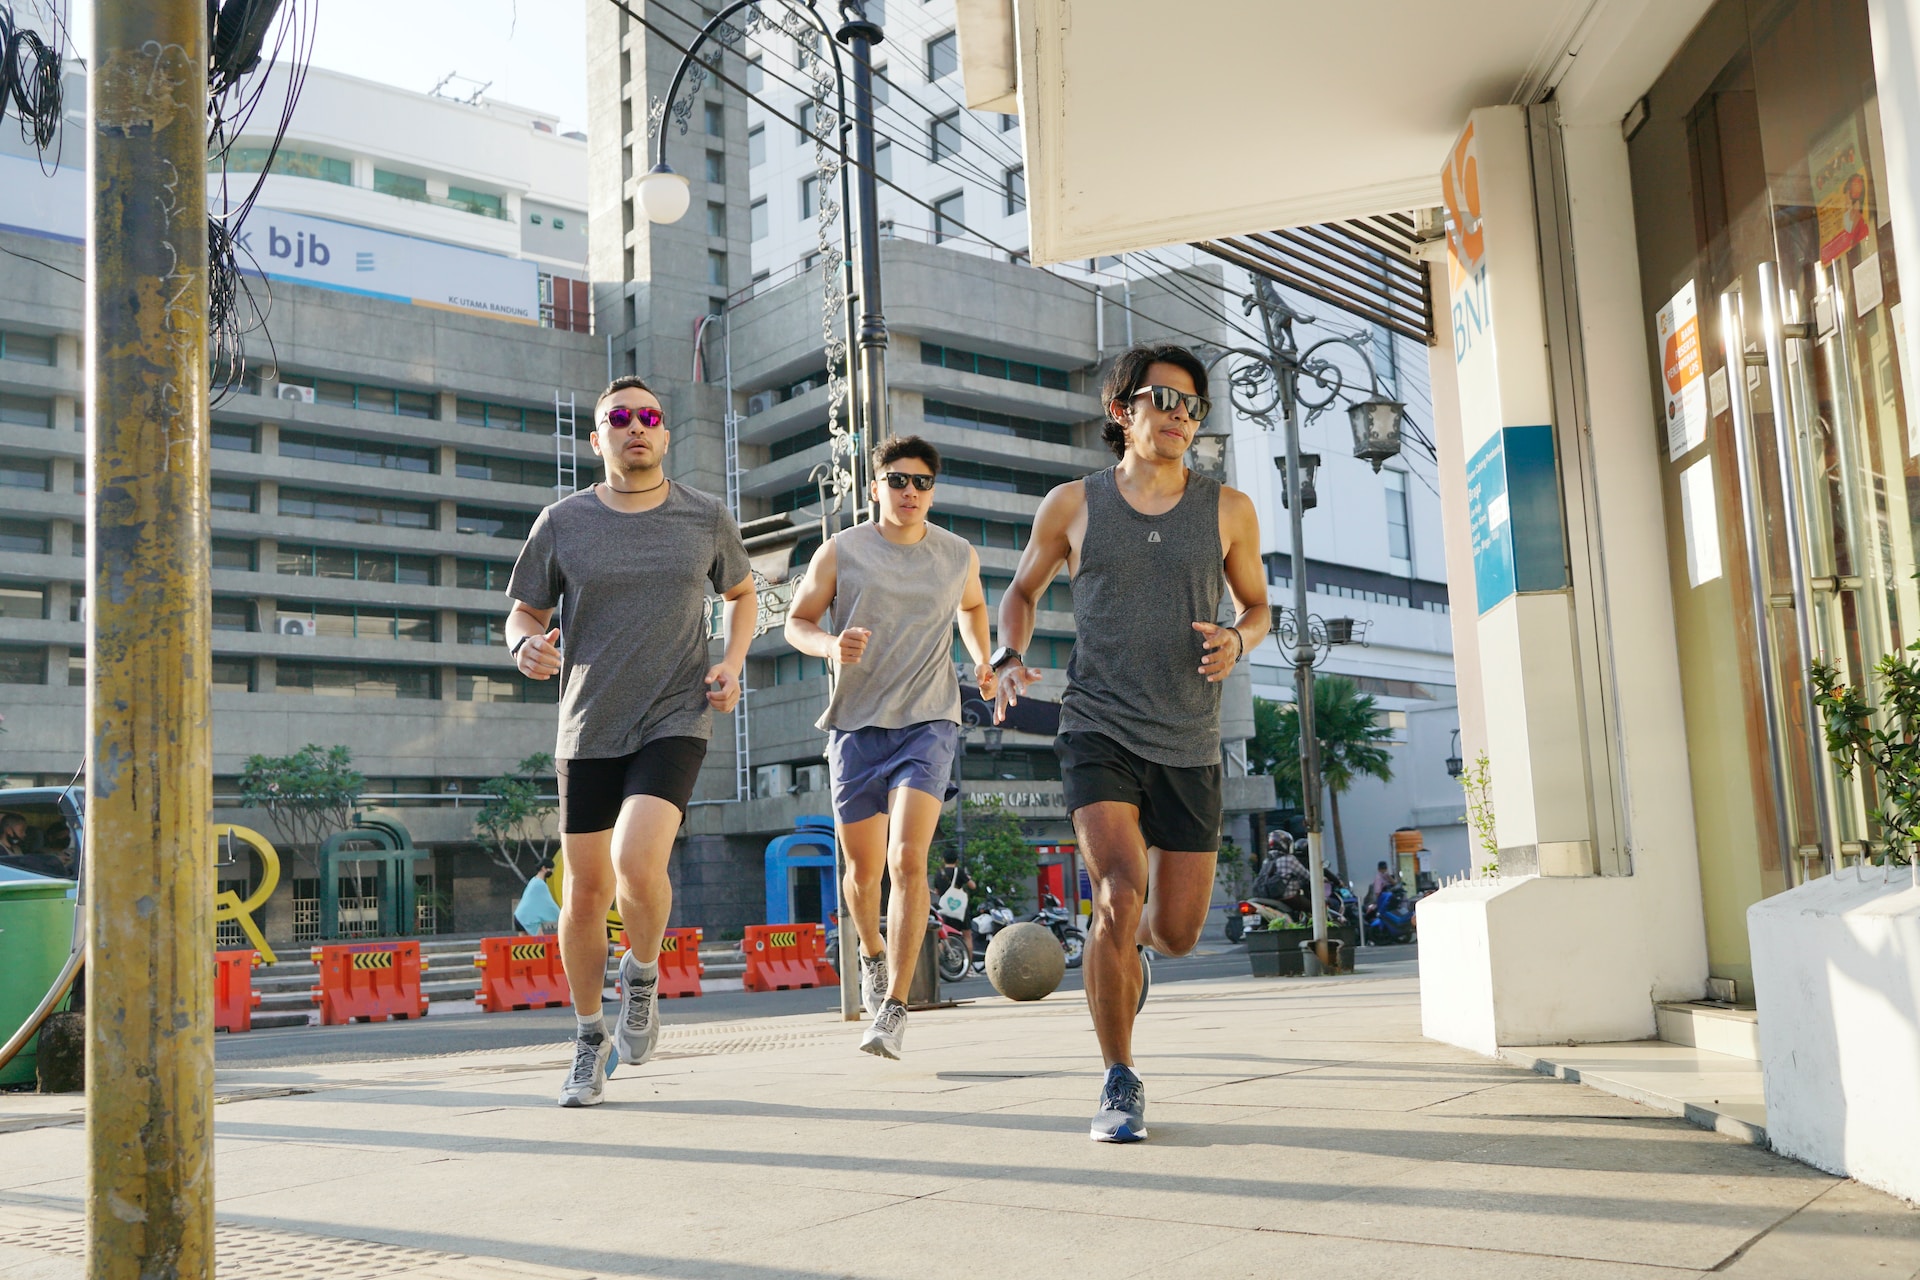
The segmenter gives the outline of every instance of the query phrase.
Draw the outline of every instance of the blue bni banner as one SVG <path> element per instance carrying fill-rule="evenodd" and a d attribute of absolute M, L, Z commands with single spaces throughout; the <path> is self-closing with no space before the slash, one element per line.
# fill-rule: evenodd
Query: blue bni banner
<path fill-rule="evenodd" d="M 535 263 L 300 214 L 256 207 L 237 238 L 242 270 L 279 280 L 529 324 L 538 323 L 538 269 Z"/>

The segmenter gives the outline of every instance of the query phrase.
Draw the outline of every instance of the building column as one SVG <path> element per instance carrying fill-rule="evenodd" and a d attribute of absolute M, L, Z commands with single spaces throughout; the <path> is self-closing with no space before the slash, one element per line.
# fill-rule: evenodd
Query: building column
<path fill-rule="evenodd" d="M 1456 414 L 1435 413 L 1449 528 L 1468 532 L 1467 573 L 1451 575 L 1466 747 L 1485 734 L 1501 874 L 1445 889 L 1420 903 L 1423 1027 L 1428 1035 L 1489 1054 L 1504 1045 L 1647 1038 L 1655 1031 L 1653 1000 L 1698 997 L 1705 983 L 1705 952 L 1657 470 L 1626 153 L 1616 128 L 1610 142 L 1589 130 L 1570 141 L 1547 110 L 1506 107 L 1474 111 L 1443 172 L 1451 213 L 1447 292 Z M 1627 773 L 1627 743 L 1646 758 Z M 1473 726 L 1474 685 L 1482 724 Z M 1435 376 L 1436 403 L 1448 378 Z"/>

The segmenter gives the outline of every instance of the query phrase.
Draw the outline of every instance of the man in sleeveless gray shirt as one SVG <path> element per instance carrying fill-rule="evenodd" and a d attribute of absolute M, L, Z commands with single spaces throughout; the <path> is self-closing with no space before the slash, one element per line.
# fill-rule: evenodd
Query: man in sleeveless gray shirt
<path fill-rule="evenodd" d="M 577 1018 L 576 1053 L 558 1101 L 567 1108 L 599 1104 L 615 1056 L 636 1067 L 650 1057 L 658 1040 L 658 955 L 673 900 L 667 863 L 707 749 L 713 711 L 732 712 L 740 697 L 740 675 L 757 620 L 758 598 L 738 527 L 719 500 L 668 479 L 663 466 L 670 435 L 660 403 L 639 377 L 614 379 L 596 404 L 591 446 L 605 464 L 605 480 L 547 506 L 537 518 L 511 576 L 507 594 L 516 602 L 504 629 L 517 668 L 529 678 L 562 680 L 556 764 L 565 881 L 557 934 Z M 607 952 L 606 913 L 616 899 L 630 944 L 620 966 L 626 996 L 610 1037 L 601 1010 Z M 726 651 L 710 666 L 706 599 L 710 589 L 725 598 Z"/>
<path fill-rule="evenodd" d="M 1144 1088 L 1132 1068 L 1132 1029 L 1150 978 L 1144 948 L 1181 956 L 1197 943 L 1210 906 L 1221 815 L 1220 683 L 1270 628 L 1256 510 L 1247 496 L 1187 469 L 1183 458 L 1208 408 L 1206 367 L 1184 347 L 1162 344 L 1133 347 L 1116 361 L 1104 381 L 1105 437 L 1119 464 L 1052 490 L 1040 505 L 1017 575 L 999 605 L 998 716 L 1043 675 L 1021 656 L 1034 628 L 1036 602 L 1064 563 L 1071 575 L 1076 631 L 1057 742 L 1066 799 L 1093 887 L 1094 913 L 1083 968 L 1088 1003 L 1108 1071 L 1091 1132 L 1096 1141 L 1129 1142 L 1146 1138 Z M 1231 626 L 1218 625 L 1224 586 L 1238 612 Z"/>
<path fill-rule="evenodd" d="M 963 538 L 927 522 L 941 459 L 932 444 L 912 436 L 885 440 L 873 452 L 873 494 L 879 519 L 842 531 L 819 549 L 790 604 L 784 635 L 798 651 L 833 662 L 836 677 L 829 705 L 816 726 L 829 731 L 828 752 L 837 830 L 848 861 L 843 895 L 860 941 L 862 1002 L 873 1020 L 859 1046 L 869 1053 L 896 1060 L 901 1054 L 909 990 L 929 915 L 928 854 L 943 804 L 950 795 L 962 700 L 950 653 L 956 618 L 984 697 L 994 696 L 994 673 L 988 664 L 989 622 L 977 556 Z M 890 924 L 883 941 L 880 926 L 880 889 L 883 867 L 891 872 Z"/>

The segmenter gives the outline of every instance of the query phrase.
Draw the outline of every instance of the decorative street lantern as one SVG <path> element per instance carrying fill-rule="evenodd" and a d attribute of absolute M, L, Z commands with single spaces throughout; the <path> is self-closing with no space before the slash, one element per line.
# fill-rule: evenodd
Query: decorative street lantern
<path fill-rule="evenodd" d="M 1377 393 L 1351 406 L 1348 411 L 1354 442 L 1354 453 L 1357 458 L 1370 462 L 1376 474 L 1381 470 L 1383 462 L 1398 455 L 1402 446 L 1402 423 L 1406 406 Z"/>

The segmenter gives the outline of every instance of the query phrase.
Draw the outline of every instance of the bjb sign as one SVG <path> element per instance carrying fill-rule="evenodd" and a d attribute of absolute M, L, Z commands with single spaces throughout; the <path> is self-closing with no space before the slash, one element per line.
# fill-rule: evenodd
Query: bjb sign
<path fill-rule="evenodd" d="M 257 207 L 236 242 L 243 270 L 269 278 L 529 324 L 538 320 L 538 268 L 534 263 L 315 217 Z"/>

